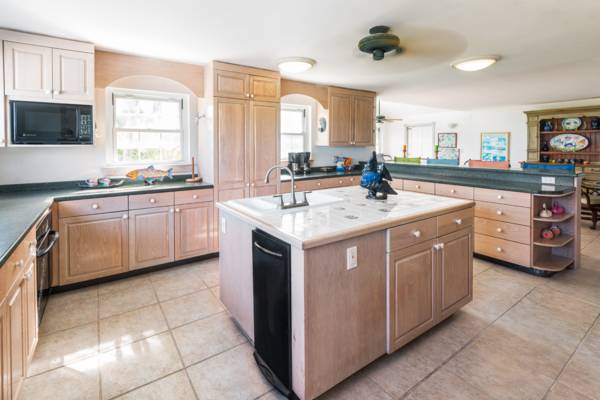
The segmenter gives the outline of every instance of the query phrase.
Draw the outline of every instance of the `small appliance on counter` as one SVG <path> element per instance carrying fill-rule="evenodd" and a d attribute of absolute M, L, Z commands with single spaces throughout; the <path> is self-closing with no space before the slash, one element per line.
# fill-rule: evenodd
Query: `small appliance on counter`
<path fill-rule="evenodd" d="M 288 155 L 288 168 L 295 174 L 304 174 L 306 175 L 311 173 L 310 160 L 311 152 L 289 152 Z"/>

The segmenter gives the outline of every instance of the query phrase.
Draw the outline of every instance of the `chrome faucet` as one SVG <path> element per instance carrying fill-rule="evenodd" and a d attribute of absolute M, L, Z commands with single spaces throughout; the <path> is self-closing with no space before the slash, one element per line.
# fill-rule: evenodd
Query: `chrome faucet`
<path fill-rule="evenodd" d="M 311 192 L 309 191 L 303 192 L 303 201 L 299 203 L 296 199 L 295 186 L 295 178 L 293 172 L 287 167 L 283 167 L 278 165 L 274 165 L 267 171 L 264 182 L 267 184 L 269 183 L 269 178 L 272 171 L 277 169 L 284 170 L 288 173 L 291 178 L 291 202 L 285 203 L 283 198 L 283 194 L 274 195 L 275 198 L 280 198 L 280 203 L 281 209 L 293 208 L 296 207 L 307 206 L 309 205 L 306 194 Z"/>

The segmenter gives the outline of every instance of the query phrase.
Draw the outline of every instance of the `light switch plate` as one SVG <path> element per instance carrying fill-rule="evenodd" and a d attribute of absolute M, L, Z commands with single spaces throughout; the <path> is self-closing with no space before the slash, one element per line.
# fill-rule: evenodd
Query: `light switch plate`
<path fill-rule="evenodd" d="M 226 234 L 226 220 L 223 216 L 221 219 L 221 232 L 222 234 Z"/>
<path fill-rule="evenodd" d="M 357 267 L 357 248 L 358 247 L 354 246 L 353 247 L 347 248 L 347 269 L 349 270 Z"/>
<path fill-rule="evenodd" d="M 555 184 L 555 177 L 542 177 L 541 179 L 541 183 L 544 184 Z"/>

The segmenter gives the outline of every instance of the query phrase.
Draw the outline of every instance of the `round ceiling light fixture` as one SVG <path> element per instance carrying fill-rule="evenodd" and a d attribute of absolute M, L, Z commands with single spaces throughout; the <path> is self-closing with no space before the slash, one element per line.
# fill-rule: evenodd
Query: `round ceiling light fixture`
<path fill-rule="evenodd" d="M 459 70 L 468 72 L 472 72 L 482 70 L 489 67 L 495 63 L 500 60 L 500 56 L 490 55 L 484 56 L 474 57 L 457 61 L 452 64 L 452 67 Z"/>
<path fill-rule="evenodd" d="M 278 65 L 280 72 L 292 74 L 304 72 L 308 70 L 313 67 L 317 63 L 314 59 L 303 57 L 287 57 L 279 60 Z"/>

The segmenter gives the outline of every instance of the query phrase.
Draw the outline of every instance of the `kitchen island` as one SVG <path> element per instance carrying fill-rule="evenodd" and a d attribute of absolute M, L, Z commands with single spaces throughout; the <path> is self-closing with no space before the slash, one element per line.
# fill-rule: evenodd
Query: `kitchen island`
<path fill-rule="evenodd" d="M 220 211 L 220 239 L 221 299 L 242 330 L 258 348 L 259 340 L 254 336 L 264 328 L 257 325 L 255 298 L 262 299 L 267 291 L 261 284 L 261 293 L 255 293 L 256 265 L 252 262 L 258 250 L 281 256 L 278 252 L 263 248 L 256 240 L 256 231 L 289 248 L 289 347 L 290 353 L 289 386 L 300 399 L 313 399 L 386 353 L 391 353 L 425 332 L 472 300 L 473 201 L 403 191 L 385 200 L 365 200 L 366 190 L 356 186 L 323 190 L 307 195 L 310 206 L 281 210 L 278 199 L 267 197 L 234 200 L 216 204 Z"/>

